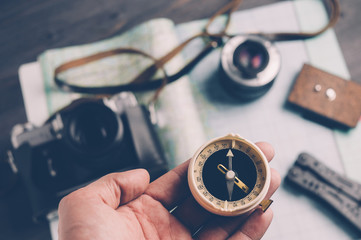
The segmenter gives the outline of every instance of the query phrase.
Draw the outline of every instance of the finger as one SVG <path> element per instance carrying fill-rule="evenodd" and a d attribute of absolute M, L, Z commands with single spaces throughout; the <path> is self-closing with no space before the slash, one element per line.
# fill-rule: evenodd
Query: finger
<path fill-rule="evenodd" d="M 119 205 L 124 204 L 136 198 L 141 195 L 145 191 L 149 184 L 149 175 L 147 171 L 143 169 L 137 169 L 124 172 L 116 173 L 112 173 L 107 175 L 103 177 L 83 188 L 70 194 L 66 198 L 80 199 L 90 201 L 101 201 L 106 204 L 110 206 L 114 209 L 118 208 Z"/>
<path fill-rule="evenodd" d="M 271 180 L 269 189 L 265 197 L 265 199 L 270 199 L 272 195 L 273 195 L 280 185 L 281 183 L 281 179 L 280 175 L 275 169 L 271 168 Z"/>
<path fill-rule="evenodd" d="M 182 164 L 165 174 L 150 184 L 148 188 L 145 193 L 146 194 L 157 200 L 163 204 L 163 206 L 170 210 L 176 206 L 188 196 L 190 195 L 190 191 L 188 186 L 187 177 L 187 173 L 189 162 L 189 160 Z"/>
<path fill-rule="evenodd" d="M 268 228 L 271 222 L 273 217 L 273 213 L 271 209 L 270 209 L 263 213 L 260 209 L 258 209 L 252 213 L 242 227 L 234 233 L 228 238 L 231 240 L 241 239 L 248 240 L 252 240 L 261 239 L 264 234 Z"/>
<path fill-rule="evenodd" d="M 226 239 L 242 225 L 248 217 L 252 213 L 248 213 L 243 215 L 235 217 L 217 217 L 212 219 L 205 224 L 201 230 L 197 235 L 199 239 Z M 277 189 L 279 187 L 281 178 L 277 171 L 271 168 L 271 183 L 267 194 L 266 195 L 265 199 L 269 199 L 274 193 Z M 268 209 L 265 213 L 266 213 L 272 209 Z M 255 210 L 259 212 L 259 209 Z"/>
<path fill-rule="evenodd" d="M 257 142 L 256 144 L 261 150 L 264 154 L 269 162 L 272 160 L 275 154 L 274 149 L 269 143 L 265 142 Z"/>

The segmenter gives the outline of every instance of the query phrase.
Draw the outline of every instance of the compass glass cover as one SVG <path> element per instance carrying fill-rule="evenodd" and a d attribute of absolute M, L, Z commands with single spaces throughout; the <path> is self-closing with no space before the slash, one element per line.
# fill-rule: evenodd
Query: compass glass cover
<path fill-rule="evenodd" d="M 263 154 L 246 140 L 232 137 L 228 139 L 224 138 L 213 141 L 201 149 L 195 156 L 190 168 L 190 175 L 193 180 L 191 182 L 193 186 L 191 189 L 197 200 L 210 211 L 217 208 L 221 211 L 231 212 L 236 211 L 240 212 L 244 209 L 248 209 L 256 203 L 257 204 L 262 200 L 269 185 L 268 167 L 267 162 Z M 226 176 L 230 172 L 235 174 L 234 181 L 227 179 Z M 218 214 L 218 210 L 215 210 Z"/>

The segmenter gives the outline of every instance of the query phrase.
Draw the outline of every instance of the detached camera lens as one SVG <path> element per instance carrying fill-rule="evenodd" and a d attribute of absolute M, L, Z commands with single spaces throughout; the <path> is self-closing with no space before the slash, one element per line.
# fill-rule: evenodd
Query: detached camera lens
<path fill-rule="evenodd" d="M 114 113 L 108 108 L 103 105 L 98 104 L 89 102 L 84 104 L 78 109 L 74 113 L 70 118 L 68 132 L 69 130 L 69 136 L 72 142 L 77 149 L 86 153 L 96 153 L 101 152 L 111 146 L 115 139 L 120 129 L 122 131 L 123 126 L 118 121 Z"/>
<path fill-rule="evenodd" d="M 221 58 L 221 69 L 223 74 L 221 78 L 222 84 L 226 87 L 227 91 L 234 95 L 242 100 L 253 100 L 265 94 L 271 87 L 280 69 L 280 54 L 274 45 L 269 41 L 261 37 L 253 35 L 240 35 L 230 39 L 225 45 L 222 51 Z"/>

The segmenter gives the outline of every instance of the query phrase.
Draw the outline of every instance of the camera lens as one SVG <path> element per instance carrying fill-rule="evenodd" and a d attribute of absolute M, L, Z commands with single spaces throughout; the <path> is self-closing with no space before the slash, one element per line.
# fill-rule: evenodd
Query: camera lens
<path fill-rule="evenodd" d="M 279 53 L 275 46 L 268 40 L 262 37 L 254 35 L 239 35 L 230 39 L 225 45 L 222 51 L 220 64 L 222 75 L 220 79 L 228 92 L 240 99 L 246 101 L 253 100 L 265 94 L 271 87 L 280 69 L 281 62 Z"/>
<path fill-rule="evenodd" d="M 73 114 L 69 119 L 69 127 L 68 129 L 70 138 L 73 143 L 77 149 L 88 154 L 91 153 L 99 153 L 110 147 L 119 133 L 119 131 L 123 132 L 123 127 L 121 123 L 117 119 L 114 113 L 110 109 L 103 105 L 96 103 L 91 102 L 82 104 Z"/>
<path fill-rule="evenodd" d="M 267 51 L 263 45 L 258 42 L 250 40 L 247 40 L 236 48 L 233 57 L 233 62 L 235 66 L 239 69 L 245 78 L 252 78 L 256 76 L 256 74 L 264 70 L 267 65 L 269 60 L 269 56 Z"/>

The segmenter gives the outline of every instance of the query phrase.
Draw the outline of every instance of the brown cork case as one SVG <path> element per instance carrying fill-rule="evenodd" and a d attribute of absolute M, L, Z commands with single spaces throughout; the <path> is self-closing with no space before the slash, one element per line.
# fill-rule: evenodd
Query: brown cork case
<path fill-rule="evenodd" d="M 288 102 L 294 104 L 302 109 L 310 111 L 320 116 L 346 127 L 352 128 L 356 126 L 361 114 L 361 85 L 358 84 L 352 81 L 348 81 L 307 64 L 304 65 L 298 77 L 288 98 Z"/>

